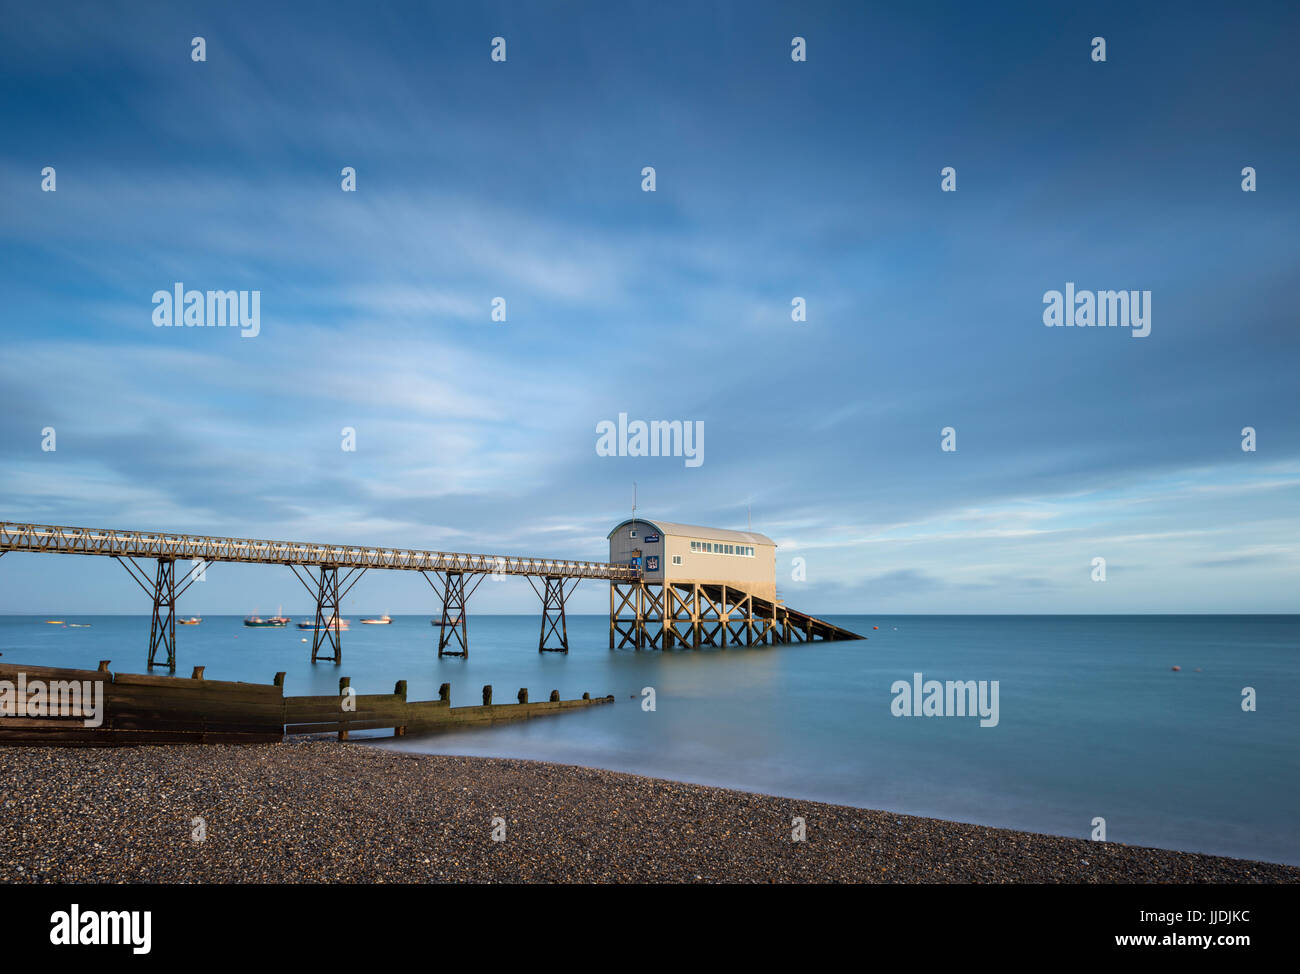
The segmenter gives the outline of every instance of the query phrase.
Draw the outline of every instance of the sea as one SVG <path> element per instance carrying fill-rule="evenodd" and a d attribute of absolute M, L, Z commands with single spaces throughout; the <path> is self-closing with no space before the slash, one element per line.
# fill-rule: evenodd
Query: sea
<path fill-rule="evenodd" d="M 452 706 L 478 704 L 484 684 L 493 685 L 496 703 L 512 702 L 523 686 L 535 701 L 558 689 L 562 698 L 614 694 L 615 704 L 526 721 L 422 736 L 376 739 L 365 745 L 428 753 L 510 757 L 582 765 L 748 791 L 1074 837 L 1112 841 L 1300 865 L 1300 615 L 998 616 L 840 615 L 827 620 L 870 638 L 861 641 L 660 651 L 609 650 L 607 616 L 569 616 L 570 653 L 538 653 L 538 616 L 469 616 L 469 658 L 437 657 L 436 632 L 427 616 L 396 616 L 390 626 L 358 625 L 343 634 L 343 663 L 310 663 L 310 634 L 296 629 L 246 629 L 239 617 L 207 616 L 200 625 L 177 627 L 179 677 L 201 664 L 208 679 L 267 682 L 284 670 L 286 694 L 335 694 L 342 674 L 359 693 L 391 692 L 397 679 L 407 680 L 409 700 L 435 698 L 440 684 L 450 682 Z M 148 616 L 62 616 L 87 628 L 48 624 L 43 617 L 0 616 L 0 662 L 93 668 L 105 658 L 116 672 L 146 672 Z M 987 701 L 997 686 L 997 723 L 971 715 L 899 715 L 915 681 L 984 681 Z"/>

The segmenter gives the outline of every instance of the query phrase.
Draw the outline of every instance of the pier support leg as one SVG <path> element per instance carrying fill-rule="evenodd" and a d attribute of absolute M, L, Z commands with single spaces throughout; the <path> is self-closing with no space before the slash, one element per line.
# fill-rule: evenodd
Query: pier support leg
<path fill-rule="evenodd" d="M 338 571 L 337 566 L 321 566 L 317 591 L 311 662 L 330 661 L 337 664 L 341 663 L 341 614 Z M 327 641 L 331 655 L 324 655 L 322 651 Z"/>
<path fill-rule="evenodd" d="M 301 573 L 296 565 L 286 563 L 316 603 L 311 662 L 323 661 L 341 663 L 341 636 L 342 628 L 341 605 L 343 599 L 368 568 L 354 566 L 348 570 L 340 581 L 337 565 L 320 565 L 318 579 L 312 580 L 305 567 Z M 332 655 L 324 655 L 322 651 L 327 643 Z"/>
<path fill-rule="evenodd" d="M 438 655 L 468 657 L 465 586 L 463 573 L 450 572 L 445 574 L 445 585 L 440 624 Z M 446 649 L 454 637 L 459 647 L 459 651 Z"/>
<path fill-rule="evenodd" d="M 175 612 L 176 592 L 173 560 L 159 558 L 154 582 L 148 667 L 152 669 L 156 665 L 163 665 L 157 661 L 158 649 L 164 649 L 166 654 L 166 664 L 171 671 L 176 670 L 175 639 Z"/>
<path fill-rule="evenodd" d="M 463 658 L 468 656 L 467 615 L 467 601 L 487 573 L 467 573 L 458 571 L 434 572 L 442 578 L 441 589 L 427 570 L 421 572 L 439 597 L 441 604 L 441 618 L 433 624 L 439 629 L 438 656 L 454 656 Z M 454 642 L 458 649 L 447 649 Z M 467 589 L 469 581 L 473 585 Z"/>
<path fill-rule="evenodd" d="M 158 559 L 156 573 L 152 582 L 144 569 L 129 556 L 113 555 L 113 559 L 120 564 L 152 600 L 151 625 L 148 666 L 165 665 L 158 659 L 159 649 L 165 650 L 165 663 L 172 672 L 176 669 L 175 608 L 177 599 L 196 580 L 201 578 L 206 563 L 199 561 L 183 579 L 179 589 L 176 582 L 174 559 Z"/>
<path fill-rule="evenodd" d="M 544 584 L 544 591 L 538 591 L 531 578 L 527 579 L 542 599 L 543 607 L 538 651 L 568 652 L 567 625 L 565 610 L 566 599 L 579 580 L 575 579 L 572 586 L 566 592 L 565 581 L 562 577 L 545 576 L 543 580 Z M 558 641 L 558 645 L 548 645 L 548 640 L 553 636 Z"/>

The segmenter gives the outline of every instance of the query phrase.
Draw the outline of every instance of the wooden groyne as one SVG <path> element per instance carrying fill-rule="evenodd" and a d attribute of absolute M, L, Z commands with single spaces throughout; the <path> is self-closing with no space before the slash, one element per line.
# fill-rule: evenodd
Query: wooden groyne
<path fill-rule="evenodd" d="M 89 670 L 0 664 L 0 744 L 50 744 L 96 746 L 178 743 L 275 743 L 290 735 L 331 733 L 346 741 L 352 731 L 393 729 L 394 736 L 527 718 L 612 702 L 614 696 L 561 700 L 554 690 L 546 701 L 529 702 L 527 688 L 519 689 L 515 703 L 493 704 L 491 686 L 484 686 L 482 705 L 450 707 L 450 684 L 443 683 L 437 700 L 407 701 L 406 680 L 397 681 L 392 694 L 354 694 L 348 677 L 341 678 L 338 696 L 283 696 L 284 673 L 277 673 L 271 684 L 205 680 L 203 667 L 196 667 L 190 679 L 111 672 L 104 660 L 97 670 Z"/>

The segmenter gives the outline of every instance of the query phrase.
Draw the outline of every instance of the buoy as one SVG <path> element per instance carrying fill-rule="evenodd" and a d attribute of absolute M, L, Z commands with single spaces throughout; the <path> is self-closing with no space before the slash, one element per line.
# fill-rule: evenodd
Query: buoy
<path fill-rule="evenodd" d="M 1174 666 L 1170 669 L 1175 672 L 1179 672 L 1182 668 L 1179 666 Z"/>
<path fill-rule="evenodd" d="M 873 626 L 873 630 L 877 630 L 880 628 L 877 626 Z"/>

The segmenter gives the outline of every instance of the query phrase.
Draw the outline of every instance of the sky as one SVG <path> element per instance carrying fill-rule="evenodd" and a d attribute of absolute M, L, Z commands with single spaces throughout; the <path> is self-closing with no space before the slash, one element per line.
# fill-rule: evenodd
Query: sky
<path fill-rule="evenodd" d="M 777 588 L 790 606 L 817 613 L 1292 612 L 1297 606 L 1300 457 L 1297 302 L 1300 82 L 1294 5 L 657 3 L 309 4 L 86 3 L 46 7 L 0 2 L 0 287 L 0 520 L 601 560 L 609 530 L 632 511 L 649 518 L 761 531 L 777 541 Z M 0 561 L 0 612 L 148 612 L 136 585 L 108 559 L 12 554 Z M 186 614 L 311 609 L 285 568 L 217 565 L 181 601 Z M 1151 291 L 1151 330 L 1043 327 L 1044 293 L 1075 287 Z M 153 295 L 176 286 L 260 292 L 260 329 L 155 327 Z M 704 459 L 598 455 L 596 425 L 619 417 L 704 424 Z M 433 596 L 418 575 L 370 573 L 346 611 L 433 612 Z M 473 612 L 536 612 L 536 595 L 521 581 L 479 589 Z M 570 609 L 606 612 L 604 586 L 584 581 Z M 941 169 L 952 166 L 957 191 L 941 191 Z M 355 168 L 356 192 L 342 191 L 342 168 Z M 1245 166 L 1256 169 L 1257 191 L 1242 192 Z M 793 37 L 806 39 L 806 61 L 791 59 Z"/>

